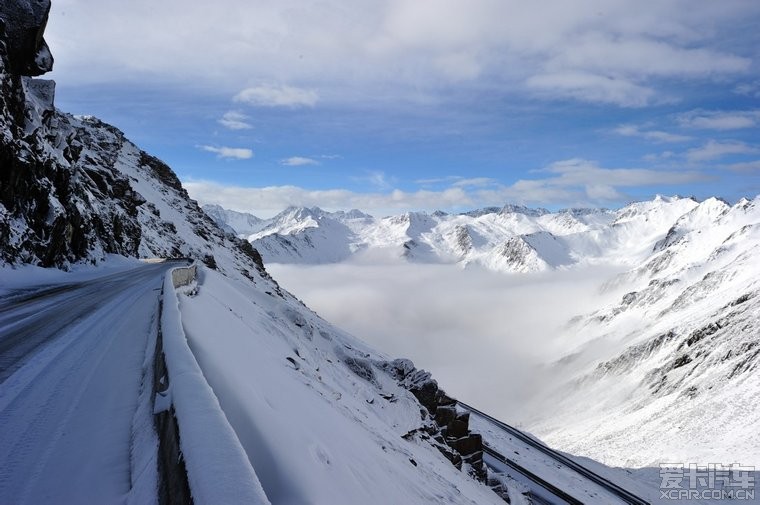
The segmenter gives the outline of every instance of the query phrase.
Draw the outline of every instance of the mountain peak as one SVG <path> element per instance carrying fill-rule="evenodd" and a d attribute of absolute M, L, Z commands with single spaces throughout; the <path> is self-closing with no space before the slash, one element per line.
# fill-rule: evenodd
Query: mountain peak
<path fill-rule="evenodd" d="M 519 205 L 507 203 L 498 211 L 502 214 L 522 214 L 528 216 L 536 217 L 551 213 L 547 209 L 538 207 L 539 208 L 531 208 L 523 205 Z"/>

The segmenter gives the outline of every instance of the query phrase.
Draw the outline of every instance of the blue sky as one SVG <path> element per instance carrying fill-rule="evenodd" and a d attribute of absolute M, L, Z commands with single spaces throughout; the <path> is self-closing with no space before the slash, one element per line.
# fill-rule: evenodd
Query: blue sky
<path fill-rule="evenodd" d="M 317 205 L 330 209 L 357 207 L 378 214 L 417 209 L 454 211 L 511 202 L 552 208 L 586 205 L 614 207 L 658 193 L 724 197 L 730 201 L 760 194 L 760 4 L 753 0 L 664 0 L 646 3 L 630 0 L 548 0 L 533 2 L 498 0 L 277 1 L 223 0 L 217 2 L 54 0 L 46 37 L 56 58 L 57 106 L 69 112 L 94 115 L 121 128 L 138 145 L 172 165 L 195 199 L 268 216 L 290 205 Z"/>

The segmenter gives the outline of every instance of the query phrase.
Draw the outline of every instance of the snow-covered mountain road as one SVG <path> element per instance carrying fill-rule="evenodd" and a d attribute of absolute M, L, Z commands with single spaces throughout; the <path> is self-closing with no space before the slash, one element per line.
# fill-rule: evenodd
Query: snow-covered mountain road
<path fill-rule="evenodd" d="M 136 414 L 146 367 L 146 352 L 155 341 L 159 296 L 165 272 L 178 264 L 170 262 L 148 265 L 79 282 L 11 293 L 0 300 L 0 465 L 0 503 L 83 503 L 123 503 L 142 472 L 155 471 L 151 468 L 135 468 L 135 455 L 141 450 L 134 443 L 135 423 L 142 422 Z"/>

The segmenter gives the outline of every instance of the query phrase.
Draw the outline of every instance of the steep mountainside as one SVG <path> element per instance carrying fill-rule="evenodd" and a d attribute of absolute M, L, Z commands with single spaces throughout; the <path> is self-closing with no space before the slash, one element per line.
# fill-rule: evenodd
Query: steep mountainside
<path fill-rule="evenodd" d="M 65 268 L 73 262 L 99 262 L 109 254 L 137 257 L 195 257 L 230 274 L 240 274 L 251 277 L 263 267 L 259 255 L 248 243 L 224 234 L 188 195 L 171 169 L 127 140 L 121 131 L 92 117 L 75 117 L 57 110 L 53 104 L 55 83 L 19 75 L 12 70 L 19 68 L 25 69 L 33 63 L 25 60 L 37 56 L 9 51 L 15 46 L 24 44 L 6 38 L 0 46 L 0 162 L 3 168 L 0 173 L 0 262 L 14 264 L 25 263 Z M 46 3 L 3 3 L 3 11 L 20 12 Z M 47 45 L 38 49 L 47 55 Z M 44 30 L 44 16 L 38 29 Z"/>
<path fill-rule="evenodd" d="M 680 217 L 640 265 L 608 283 L 607 289 L 626 288 L 620 302 L 574 321 L 565 333 L 575 347 L 554 368 L 554 374 L 570 378 L 550 396 L 555 415 L 528 424 L 542 437 L 563 449 L 627 467 L 654 465 L 665 457 L 680 461 L 706 461 L 716 453 L 728 455 L 747 464 L 757 464 L 760 436 L 754 427 L 760 424 L 760 414 L 755 407 L 760 391 L 760 268 L 760 197 L 751 201 L 745 199 L 732 206 L 714 198 L 704 201 Z"/>

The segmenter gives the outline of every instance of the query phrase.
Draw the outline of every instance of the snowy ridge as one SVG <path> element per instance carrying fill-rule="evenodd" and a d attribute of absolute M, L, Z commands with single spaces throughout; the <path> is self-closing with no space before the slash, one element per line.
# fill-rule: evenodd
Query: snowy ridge
<path fill-rule="evenodd" d="M 616 211 L 601 209 L 567 209 L 556 212 L 507 204 L 502 208 L 489 208 L 456 215 L 441 213 L 410 212 L 395 216 L 376 218 L 357 212 L 327 212 L 318 208 L 289 208 L 271 219 L 261 221 L 262 228 L 246 237 L 259 250 L 267 262 L 315 264 L 340 262 L 367 251 L 385 251 L 396 257 L 418 262 L 457 264 L 462 267 L 480 266 L 491 270 L 505 272 L 532 272 L 599 263 L 612 263 L 634 266 L 650 253 L 682 216 L 699 205 L 692 198 L 658 196 L 653 201 L 634 203 Z M 224 214 L 215 205 L 210 212 L 225 226 L 235 228 L 232 220 L 224 221 Z M 670 240 L 674 240 L 678 231 L 673 231 Z"/>
<path fill-rule="evenodd" d="M 756 330 L 760 323 L 760 198 L 730 206 L 715 199 L 706 200 L 681 217 L 647 260 L 615 281 L 618 288 L 635 289 L 621 295 L 620 302 L 575 321 L 568 331 L 576 345 L 556 367 L 573 377 L 551 397 L 557 410 L 552 420 L 535 420 L 531 427 L 548 442 L 569 451 L 624 466 L 645 466 L 655 464 L 665 456 L 685 461 L 700 461 L 709 456 L 712 443 L 747 464 L 758 464 L 756 449 L 760 444 L 760 436 L 749 427 L 760 423 L 760 416 L 754 407 L 759 389 L 760 347 Z M 604 399 L 597 404 L 579 403 L 579 397 Z"/>
<path fill-rule="evenodd" d="M 202 207 L 203 211 L 211 217 L 218 226 L 229 233 L 245 236 L 255 233 L 263 226 L 263 221 L 255 216 L 250 214 L 227 210 L 217 205 L 207 204 Z"/>

